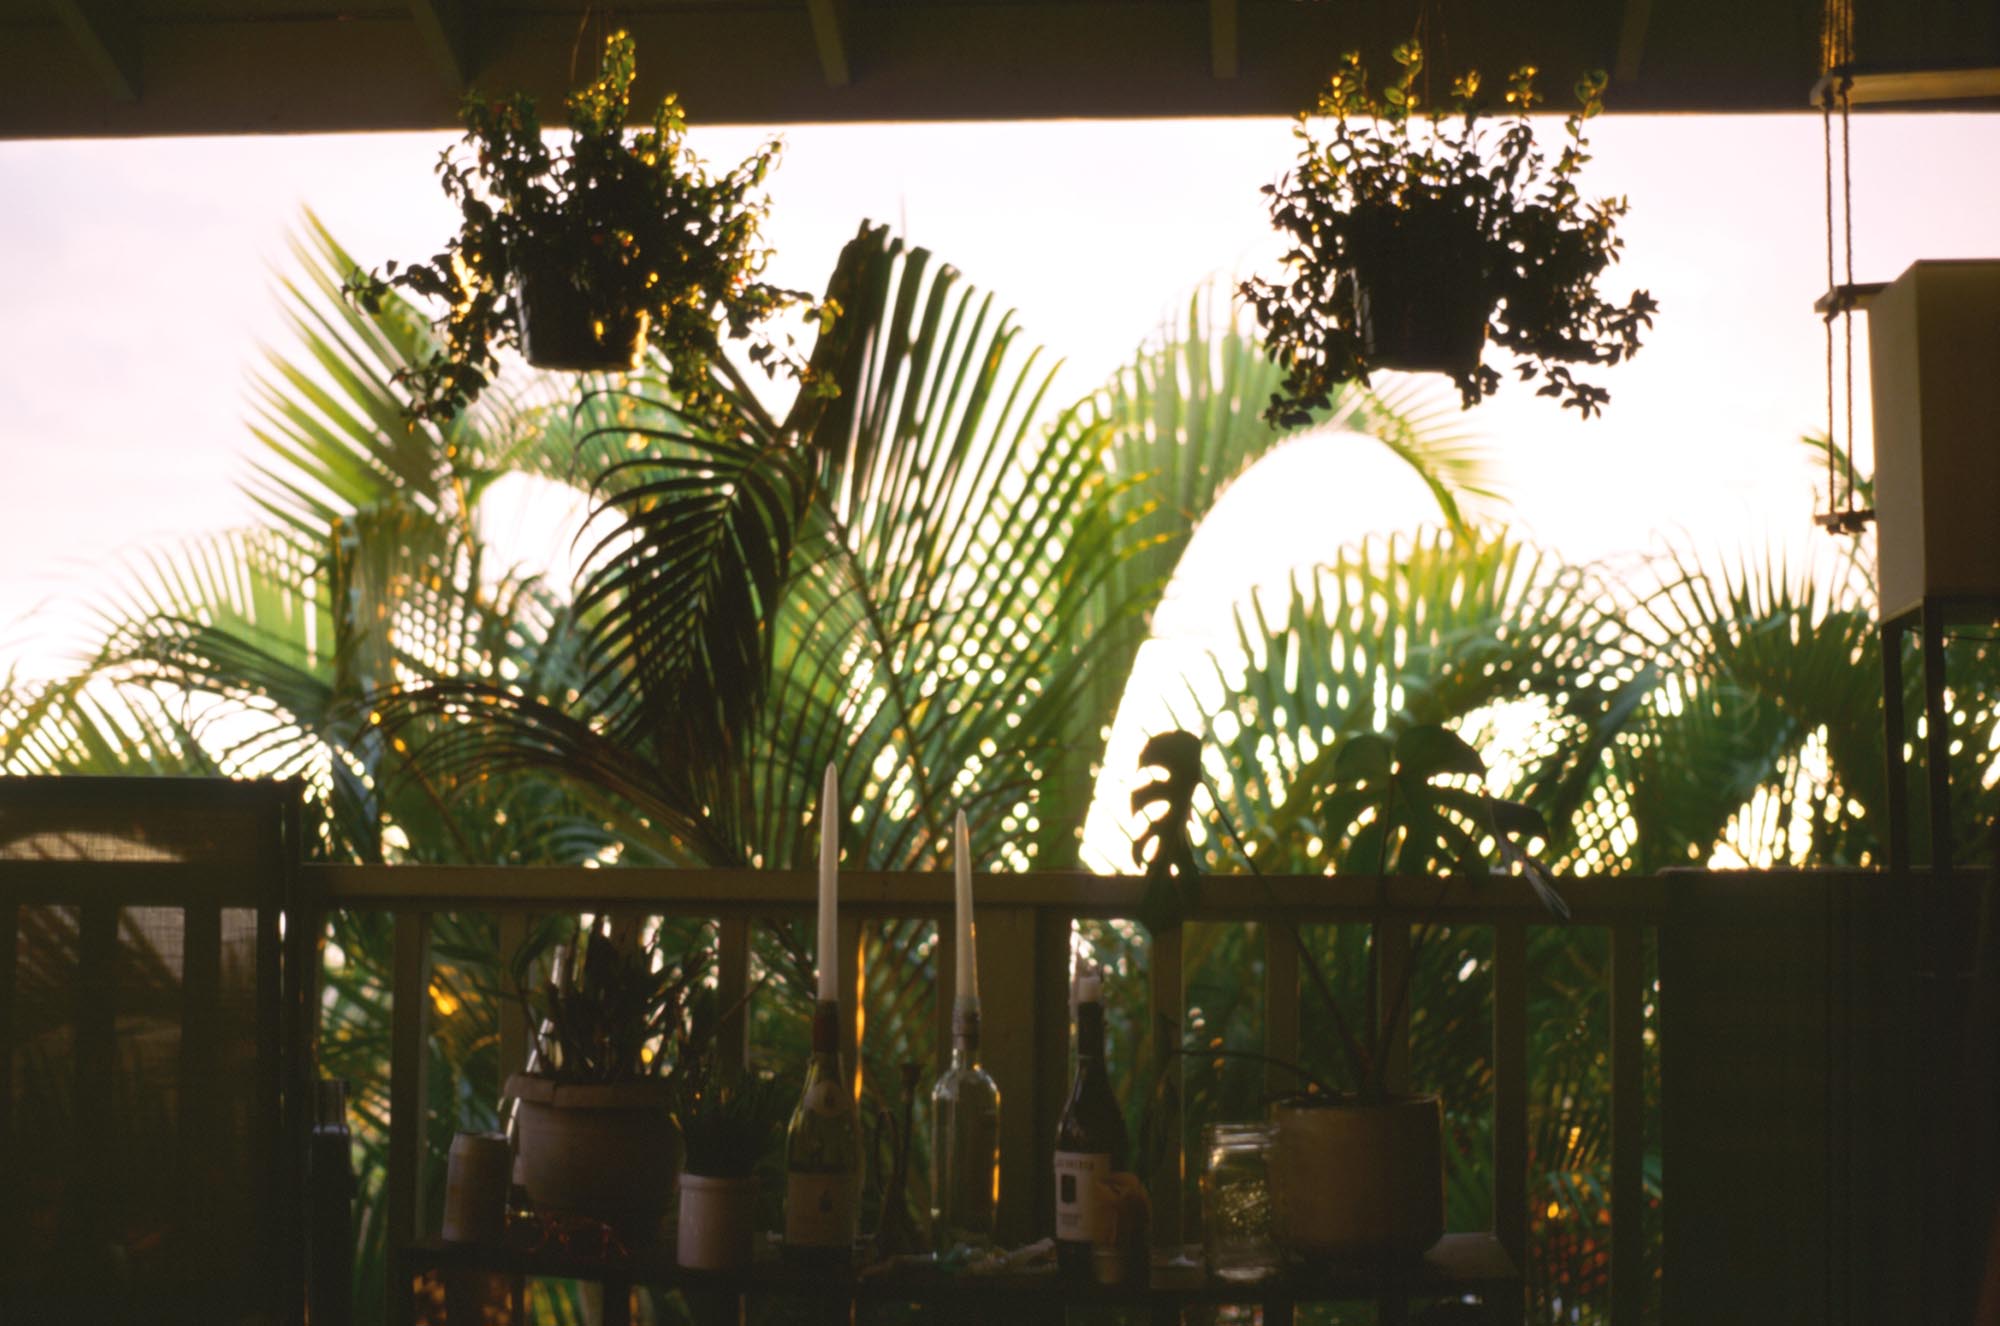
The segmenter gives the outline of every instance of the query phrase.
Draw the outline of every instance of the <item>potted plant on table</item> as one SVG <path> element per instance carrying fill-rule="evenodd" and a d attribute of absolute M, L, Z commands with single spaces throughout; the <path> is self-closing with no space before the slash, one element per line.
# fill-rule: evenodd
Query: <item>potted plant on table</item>
<path fill-rule="evenodd" d="M 760 279 L 769 256 L 759 230 L 768 205 L 761 189 L 781 150 L 773 140 L 726 173 L 712 174 L 687 144 L 685 116 L 673 95 L 662 100 L 649 125 L 628 138 L 625 131 L 635 70 L 634 42 L 621 31 L 608 38 L 598 78 L 567 99 L 570 140 L 563 146 L 545 140 L 534 102 L 523 94 L 495 103 L 469 94 L 461 112 L 467 135 L 437 165 L 444 192 L 462 211 L 461 229 L 433 259 L 350 276 L 347 292 L 371 312 L 379 312 L 390 286 L 442 301 L 447 309 L 436 324 L 445 344 L 426 363 L 395 375 L 412 392 L 411 414 L 445 422 L 469 405 L 492 380 L 500 348 L 517 347 L 533 366 L 572 371 L 630 371 L 649 342 L 665 357 L 670 384 L 692 408 L 712 397 L 710 367 L 721 366 L 721 334 L 750 341 L 751 362 L 806 375 L 801 361 L 758 331 L 764 320 L 791 306 L 817 317 L 833 310 Z"/>
<path fill-rule="evenodd" d="M 518 1102 L 518 1176 L 537 1212 L 586 1217 L 608 1225 L 630 1248 L 649 1246 L 657 1235 L 678 1171 L 679 1140 L 674 1118 L 680 1068 L 705 1053 L 687 1012 L 709 966 L 707 953 L 667 955 L 658 943 L 620 945 L 601 921 L 579 937 L 565 977 L 535 984 L 525 978 L 537 957 L 530 949 L 516 959 L 516 979 L 538 1037 L 538 1068 L 510 1077 L 505 1092 Z"/>
<path fill-rule="evenodd" d="M 1429 1249 L 1445 1231 L 1441 1103 L 1437 1095 L 1392 1090 L 1389 1078 L 1392 1041 L 1403 1034 L 1418 957 L 1437 932 L 1436 920 L 1425 920 L 1399 970 L 1381 980 L 1379 945 L 1368 945 L 1361 1010 L 1340 999 L 1312 949 L 1299 942 L 1301 965 L 1316 1004 L 1335 1037 L 1346 1080 L 1337 1087 L 1292 1066 L 1309 1088 L 1275 1102 L 1278 1240 L 1292 1253 L 1337 1258 L 1407 1256 Z M 1253 850 L 1223 821 L 1253 872 L 1257 858 L 1286 843 L 1305 843 L 1309 866 L 1328 873 L 1367 870 L 1380 880 L 1384 905 L 1391 876 L 1438 876 L 1440 895 L 1456 879 L 1491 876 L 1495 867 L 1525 877 L 1551 915 L 1566 919 L 1569 911 L 1527 846 L 1548 833 L 1538 812 L 1484 791 L 1485 762 L 1465 740 L 1438 724 L 1413 724 L 1350 737 L 1304 765 L 1292 779 L 1282 806 L 1253 835 L 1262 850 Z M 1135 810 L 1154 803 L 1164 807 L 1140 841 L 1157 840 L 1156 854 L 1173 854 L 1183 875 L 1194 868 L 1188 833 L 1195 788 L 1201 784 L 1199 740 L 1179 731 L 1150 740 L 1141 759 L 1166 775 L 1134 795 Z"/>
<path fill-rule="evenodd" d="M 1575 86 L 1580 106 L 1566 121 L 1566 141 L 1553 162 L 1538 145 L 1528 115 L 1537 102 L 1531 67 L 1514 73 L 1505 98 L 1511 114 L 1495 138 L 1482 120 L 1476 72 L 1453 81 L 1450 105 L 1425 110 L 1420 89 L 1422 49 L 1412 42 L 1396 49 L 1399 78 L 1377 92 L 1356 54 L 1346 55 L 1315 106 L 1329 128 L 1323 140 L 1310 113 L 1300 114 L 1294 132 L 1302 144 L 1297 166 L 1265 192 L 1275 228 L 1287 237 L 1286 274 L 1277 281 L 1253 279 L 1240 286 L 1287 377 L 1266 413 L 1276 423 L 1297 426 L 1328 405 L 1333 389 L 1382 368 L 1448 373 L 1468 408 L 1499 388 L 1500 374 L 1482 361 L 1487 340 L 1516 356 L 1516 373 L 1588 418 L 1610 399 L 1604 388 L 1578 379 L 1571 365 L 1613 365 L 1634 354 L 1657 306 L 1645 290 L 1615 304 L 1598 294 L 1598 281 L 1623 247 L 1615 227 L 1628 208 L 1624 198 L 1585 199 L 1576 180 L 1588 156 L 1583 124 L 1601 108 L 1605 78 L 1588 74 Z"/>
<path fill-rule="evenodd" d="M 758 1170 L 772 1155 L 792 1103 L 771 1078 L 745 1073 L 726 1078 L 715 1055 L 705 1054 L 682 1076 L 676 1113 L 684 1143 L 685 1159 L 679 1182 L 677 1261 L 684 1268 L 722 1271 L 742 1269 L 752 1261 L 759 1190 Z"/>

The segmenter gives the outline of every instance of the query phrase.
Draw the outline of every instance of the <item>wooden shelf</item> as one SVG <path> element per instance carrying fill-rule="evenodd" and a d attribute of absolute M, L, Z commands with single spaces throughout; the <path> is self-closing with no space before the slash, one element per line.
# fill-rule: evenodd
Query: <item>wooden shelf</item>
<path fill-rule="evenodd" d="M 1036 1308 L 1085 1305 L 1144 1307 L 1156 1315 L 1186 1304 L 1286 1304 L 1338 1300 L 1455 1298 L 1481 1293 L 1519 1294 L 1521 1274 L 1493 1234 L 1449 1234 L 1422 1257 L 1366 1262 L 1319 1262 L 1255 1283 L 1228 1282 L 1207 1275 L 1199 1247 L 1188 1247 L 1177 1261 L 1156 1250 L 1148 1285 L 1078 1286 L 1059 1280 L 1052 1268 L 992 1274 L 963 1273 L 921 1266 L 897 1266 L 879 1273 L 807 1269 L 787 1263 L 767 1248 L 749 1270 L 737 1274 L 682 1270 L 666 1250 L 611 1259 L 500 1246 L 453 1244 L 433 1237 L 401 1249 L 397 1284 L 412 1285 L 429 1273 L 473 1272 L 516 1277 L 594 1281 L 607 1285 L 606 1320 L 614 1320 L 612 1301 L 634 1286 L 690 1291 L 712 1300 L 749 1296 L 804 1297 L 865 1303 L 925 1305 L 940 1309 L 942 1319 L 957 1320 L 975 1304 L 993 1305 L 1011 1320 Z"/>

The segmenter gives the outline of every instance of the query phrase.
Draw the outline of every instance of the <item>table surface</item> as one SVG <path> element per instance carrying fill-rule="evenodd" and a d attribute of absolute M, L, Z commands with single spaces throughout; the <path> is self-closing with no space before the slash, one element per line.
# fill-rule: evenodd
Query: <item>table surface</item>
<path fill-rule="evenodd" d="M 1110 1287 L 1072 1284 L 1059 1279 L 1051 1268 L 993 1273 L 972 1273 L 908 1263 L 868 1272 L 802 1267 L 785 1261 L 769 1248 L 745 1272 L 717 1273 L 681 1269 L 669 1249 L 615 1257 L 597 1257 L 547 1249 L 531 1251 L 506 1245 L 459 1244 L 432 1238 L 403 1249 L 404 1266 L 410 1273 L 464 1269 L 517 1275 L 748 1293 L 847 1295 L 863 1300 L 930 1302 L 965 1296 L 1058 1297 L 1071 1302 L 1241 1302 L 1357 1298 L 1387 1294 L 1415 1296 L 1449 1295 L 1518 1285 L 1521 1275 L 1494 1235 L 1475 1233 L 1448 1235 L 1421 1257 L 1349 1262 L 1318 1260 L 1254 1283 L 1223 1282 L 1206 1274 L 1198 1246 L 1186 1248 L 1178 1261 L 1156 1249 L 1148 1284 Z"/>

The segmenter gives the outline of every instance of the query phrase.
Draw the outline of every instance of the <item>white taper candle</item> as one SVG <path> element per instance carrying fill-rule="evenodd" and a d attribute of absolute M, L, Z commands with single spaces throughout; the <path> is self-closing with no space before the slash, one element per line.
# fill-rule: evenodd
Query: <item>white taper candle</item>
<path fill-rule="evenodd" d="M 956 944 L 955 955 L 956 983 L 955 988 L 956 1004 L 961 1007 L 977 1005 L 978 999 L 975 930 L 971 884 L 971 852 L 966 817 L 961 809 L 955 818 L 954 839 Z"/>
<path fill-rule="evenodd" d="M 830 762 L 825 772 L 820 811 L 821 846 L 818 902 L 817 956 L 818 964 L 818 999 L 823 1002 L 837 1002 L 839 972 L 837 926 L 838 794 L 835 766 Z"/>

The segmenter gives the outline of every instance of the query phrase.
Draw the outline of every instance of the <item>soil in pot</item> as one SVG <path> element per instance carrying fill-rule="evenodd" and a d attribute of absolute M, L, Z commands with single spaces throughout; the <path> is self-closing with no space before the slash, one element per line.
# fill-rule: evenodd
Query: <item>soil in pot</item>
<path fill-rule="evenodd" d="M 677 1236 L 677 1263 L 684 1268 L 721 1271 L 742 1269 L 752 1264 L 758 1185 L 754 1177 L 725 1178 L 683 1173 L 679 1180 L 679 1206 Z"/>
<path fill-rule="evenodd" d="M 518 1100 L 519 1178 L 537 1210 L 588 1217 L 610 1224 L 631 1249 L 648 1248 L 655 1243 L 674 1188 L 679 1162 L 679 1137 L 670 1112 L 670 1084 L 658 1080 L 609 1085 L 558 1085 L 545 1079 L 515 1075 L 506 1090 Z"/>
<path fill-rule="evenodd" d="M 649 321 L 647 312 L 605 308 L 577 286 L 569 272 L 553 264 L 528 263 L 517 271 L 521 351 L 529 363 L 537 368 L 575 372 L 627 372 L 639 367 Z"/>
<path fill-rule="evenodd" d="M 1340 1259 L 1419 1256 L 1445 1233 L 1440 1101 L 1435 1095 L 1361 1103 L 1351 1099 L 1281 1102 L 1272 1109 L 1276 1128 L 1277 1230 L 1280 1243 L 1291 1253 Z"/>
<path fill-rule="evenodd" d="M 1477 232 L 1469 218 L 1446 203 L 1384 209 L 1356 230 L 1357 264 L 1347 275 L 1364 356 L 1371 368 L 1464 375 L 1477 367 L 1484 346 L 1491 307 Z"/>

